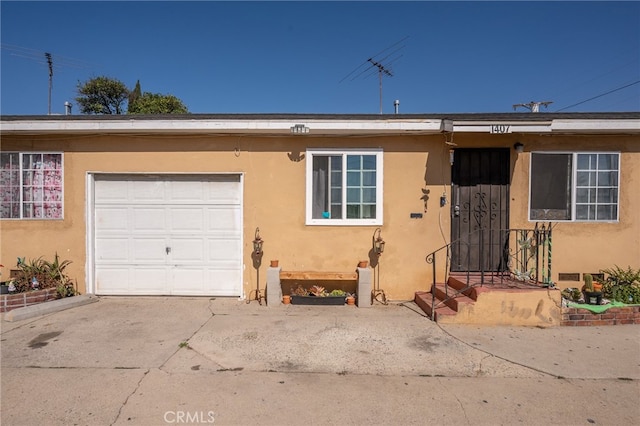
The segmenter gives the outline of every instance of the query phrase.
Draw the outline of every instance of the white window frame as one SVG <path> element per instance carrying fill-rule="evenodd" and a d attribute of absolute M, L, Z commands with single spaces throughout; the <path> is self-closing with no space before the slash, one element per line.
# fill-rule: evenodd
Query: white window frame
<path fill-rule="evenodd" d="M 341 226 L 381 226 L 383 223 L 383 149 L 306 149 L 306 225 Z M 319 219 L 313 218 L 313 156 L 342 156 L 346 159 L 347 155 L 376 155 L 376 217 L 372 219 L 346 219 L 346 207 L 347 175 L 344 166 L 342 170 L 342 205 L 343 219 L 337 219 L 325 218 Z"/>
<path fill-rule="evenodd" d="M 538 222 L 547 220 L 545 219 L 531 219 L 533 174 L 532 163 L 534 154 L 558 154 L 571 155 L 571 163 L 570 212 L 571 218 L 566 220 L 560 219 L 553 219 L 554 222 L 597 223 L 614 223 L 619 222 L 620 212 L 621 207 L 620 190 L 621 182 L 620 178 L 621 174 L 621 153 L 618 151 L 535 151 L 531 153 L 529 161 L 529 190 L 527 215 L 530 222 Z M 595 155 L 600 154 L 613 155 L 617 155 L 618 159 L 616 199 L 616 217 L 613 219 L 576 219 L 577 194 L 578 155 L 587 155 Z"/>
<path fill-rule="evenodd" d="M 6 151 L 1 154 L 18 154 L 19 174 L 19 184 L 20 196 L 18 201 L 19 205 L 19 217 L 14 217 L 0 218 L 0 220 L 25 220 L 29 221 L 34 220 L 45 220 L 49 221 L 64 220 L 65 213 L 64 190 L 64 168 L 65 170 L 63 152 L 55 151 Z M 23 155 L 60 155 L 60 171 L 61 169 L 60 184 L 60 217 L 51 218 L 47 217 L 24 217 L 24 203 L 28 201 L 24 199 L 24 190 L 25 186 L 24 179 Z M 42 201 L 44 207 L 46 200 Z"/>

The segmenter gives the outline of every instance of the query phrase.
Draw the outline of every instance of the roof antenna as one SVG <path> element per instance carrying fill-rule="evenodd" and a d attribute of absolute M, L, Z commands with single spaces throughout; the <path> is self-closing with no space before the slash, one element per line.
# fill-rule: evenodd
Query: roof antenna
<path fill-rule="evenodd" d="M 49 53 L 45 52 L 45 57 L 46 57 L 49 69 L 49 79 L 48 100 L 48 115 L 51 115 L 51 100 L 52 86 L 53 68 L 52 57 L 51 53 Z"/>
<path fill-rule="evenodd" d="M 407 36 L 373 56 L 369 58 L 362 64 L 352 71 L 339 82 L 341 82 L 350 77 L 358 71 L 361 71 L 350 79 L 353 80 L 366 73 L 365 78 L 373 74 L 371 71 L 377 72 L 379 80 L 379 100 L 380 114 L 383 114 L 382 85 L 382 78 L 384 74 L 389 77 L 393 77 L 393 73 L 391 69 L 391 64 L 403 55 L 399 53 L 406 45 L 399 45 L 409 38 L 409 36 Z M 382 54 L 391 50 L 391 52 L 382 57 Z M 367 67 L 361 70 L 363 66 Z"/>
<path fill-rule="evenodd" d="M 513 105 L 513 109 L 515 110 L 519 107 L 523 107 L 528 109 L 533 113 L 538 113 L 541 105 L 547 108 L 549 104 L 553 103 L 553 101 L 533 102 L 532 100 L 532 102 L 525 104 L 515 104 Z"/>

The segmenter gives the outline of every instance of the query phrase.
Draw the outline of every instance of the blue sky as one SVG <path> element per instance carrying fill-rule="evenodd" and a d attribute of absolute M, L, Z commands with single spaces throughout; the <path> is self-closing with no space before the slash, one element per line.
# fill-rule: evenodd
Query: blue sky
<path fill-rule="evenodd" d="M 35 2 L 1 1 L 1 114 L 47 114 L 49 72 L 44 53 L 51 52 L 53 65 L 52 113 L 63 113 L 65 100 L 75 105 L 77 83 L 99 76 L 115 77 L 132 89 L 138 79 L 143 91 L 176 95 L 192 113 L 379 113 L 380 105 L 378 72 L 367 59 L 372 58 L 393 72 L 393 76 L 383 76 L 383 113 L 393 113 L 393 100 L 400 100 L 399 113 L 511 112 L 513 104 L 553 100 L 545 112 L 640 111 L 640 2 L 337 2 L 207 2 L 103 2 L 87 1 Z"/>

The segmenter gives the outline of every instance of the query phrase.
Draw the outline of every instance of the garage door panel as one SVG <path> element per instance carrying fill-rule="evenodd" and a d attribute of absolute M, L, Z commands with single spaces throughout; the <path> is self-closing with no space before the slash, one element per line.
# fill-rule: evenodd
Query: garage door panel
<path fill-rule="evenodd" d="M 172 233 L 187 232 L 197 232 L 201 233 L 205 228 L 205 217 L 203 208 L 199 207 L 194 207 L 192 208 L 175 208 L 170 210 L 170 217 L 171 231 Z"/>
<path fill-rule="evenodd" d="M 130 200 L 137 200 L 162 202 L 165 198 L 165 182 L 161 180 L 146 180 L 137 181 L 135 180 L 130 183 Z"/>
<path fill-rule="evenodd" d="M 216 231 L 220 230 L 227 232 L 231 230 L 239 233 L 240 227 L 240 209 L 234 206 L 232 207 L 225 207 L 209 208 L 207 212 L 209 221 L 209 229 Z"/>
<path fill-rule="evenodd" d="M 205 241 L 201 238 L 173 238 L 171 242 L 171 261 L 174 262 L 188 263 L 204 265 L 206 261 L 205 256 Z"/>
<path fill-rule="evenodd" d="M 164 267 L 159 268 L 137 267 L 133 269 L 132 277 L 134 281 L 130 290 L 130 294 L 148 295 L 152 294 L 159 295 L 168 295 L 170 292 L 167 283 L 167 275 Z"/>
<path fill-rule="evenodd" d="M 239 182 L 216 182 L 215 185 L 211 184 L 208 188 L 208 193 L 207 195 L 208 199 L 213 201 L 217 204 L 239 204 L 241 200 L 240 201 L 241 192 L 238 190 L 239 186 Z"/>
<path fill-rule="evenodd" d="M 133 217 L 134 232 L 147 231 L 155 231 L 164 233 L 166 226 L 166 219 L 165 221 L 166 212 L 163 207 L 159 207 L 155 208 L 134 206 L 131 213 Z"/>
<path fill-rule="evenodd" d="M 95 228 L 94 232 L 96 289 L 98 294 L 173 295 L 203 295 L 240 296 L 242 292 L 242 236 L 241 177 L 237 175 L 95 175 L 94 200 Z"/>
<path fill-rule="evenodd" d="M 191 204 L 202 204 L 205 200 L 205 182 L 179 181 L 171 182 L 169 192 L 170 190 L 170 199 L 179 202 Z"/>
<path fill-rule="evenodd" d="M 128 209 L 125 207 L 96 207 L 95 212 L 95 218 L 96 226 L 100 232 L 104 232 L 105 233 L 110 231 L 125 232 L 128 230 Z"/>
<path fill-rule="evenodd" d="M 166 262 L 167 250 L 166 240 L 163 238 L 152 238 L 148 237 L 146 238 L 133 239 L 132 243 L 133 247 L 133 251 L 131 261 L 135 264 L 147 263 L 151 262 L 164 265 Z"/>
<path fill-rule="evenodd" d="M 123 203 L 128 201 L 128 182 L 109 180 L 101 180 L 95 182 L 95 202 L 103 204 L 108 203 Z"/>
<path fill-rule="evenodd" d="M 102 267 L 96 271 L 96 294 L 115 295 L 129 294 L 129 268 L 116 268 Z"/>
<path fill-rule="evenodd" d="M 201 268 L 194 269 L 186 268 L 173 268 L 173 285 L 172 294 L 185 295 L 200 295 L 204 293 L 204 284 L 206 280 L 206 272 Z"/>
<path fill-rule="evenodd" d="M 99 259 L 100 263 L 119 263 L 126 262 L 129 258 L 129 240 L 126 238 L 96 238 L 96 251 L 99 255 Z"/>

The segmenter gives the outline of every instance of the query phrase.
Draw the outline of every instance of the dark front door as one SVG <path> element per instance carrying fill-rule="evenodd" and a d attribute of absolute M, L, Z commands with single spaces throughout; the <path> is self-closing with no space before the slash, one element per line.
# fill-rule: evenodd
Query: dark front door
<path fill-rule="evenodd" d="M 505 238 L 508 226 L 510 166 L 510 149 L 455 149 L 454 154 L 454 162 L 452 168 L 452 236 L 451 271 L 499 271 L 505 269 L 502 259 L 502 254 L 507 248 Z"/>

